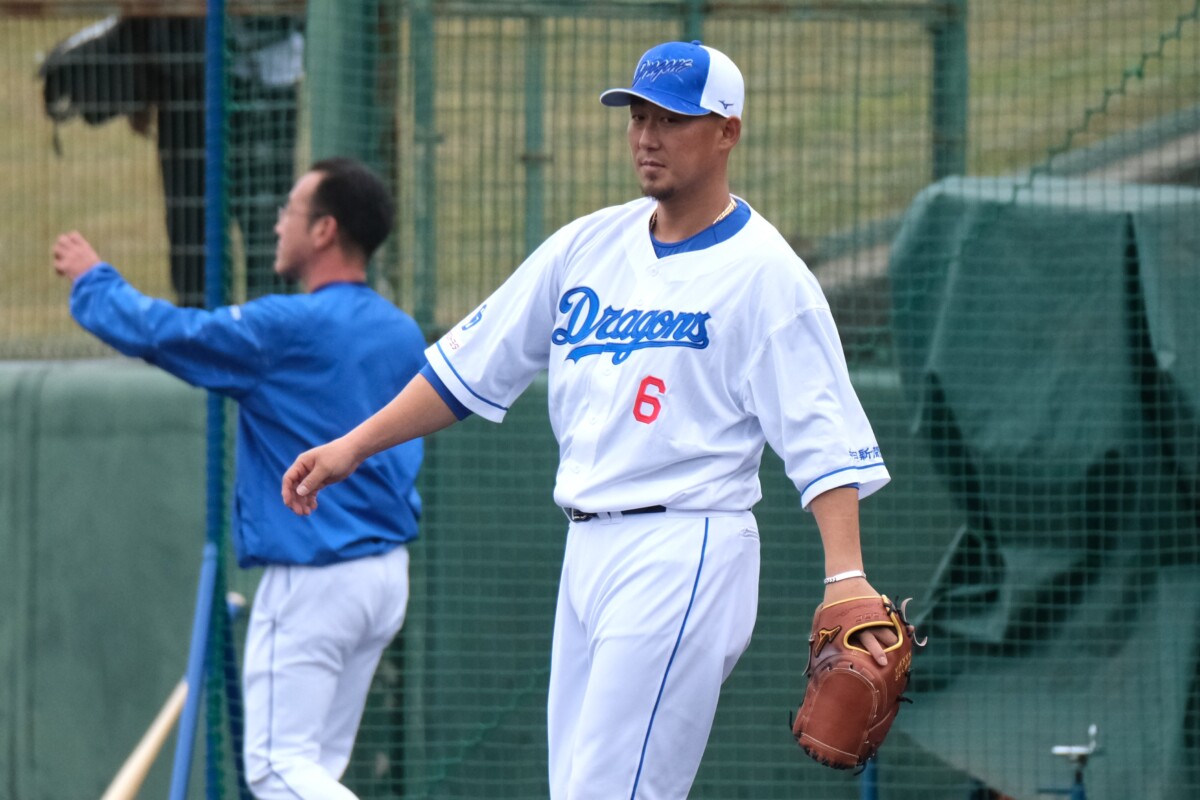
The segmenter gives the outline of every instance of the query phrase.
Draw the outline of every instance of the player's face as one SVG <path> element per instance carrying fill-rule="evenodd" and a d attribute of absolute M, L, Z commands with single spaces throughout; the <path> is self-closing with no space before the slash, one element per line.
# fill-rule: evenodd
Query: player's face
<path fill-rule="evenodd" d="M 319 174 L 310 172 L 299 178 L 289 194 L 287 204 L 280 208 L 275 230 L 277 236 L 276 257 L 274 267 L 275 272 L 283 277 L 298 281 L 303 279 L 306 266 L 312 259 L 314 251 L 311 235 L 312 225 L 311 202 L 314 191 L 321 178 Z"/>
<path fill-rule="evenodd" d="M 726 130 L 728 121 L 718 115 L 690 116 L 680 114 L 641 100 L 634 100 L 630 107 L 630 118 L 627 131 L 629 145 L 643 194 L 663 202 L 677 194 L 697 190 L 716 178 L 724 181 L 724 159 L 732 145 Z"/>

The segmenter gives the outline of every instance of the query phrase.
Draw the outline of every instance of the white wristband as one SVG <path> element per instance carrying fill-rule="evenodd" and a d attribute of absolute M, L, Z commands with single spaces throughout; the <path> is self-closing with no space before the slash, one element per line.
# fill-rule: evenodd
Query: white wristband
<path fill-rule="evenodd" d="M 843 580 L 855 578 L 866 578 L 866 573 L 862 570 L 849 570 L 824 578 L 823 582 L 826 586 Z"/>

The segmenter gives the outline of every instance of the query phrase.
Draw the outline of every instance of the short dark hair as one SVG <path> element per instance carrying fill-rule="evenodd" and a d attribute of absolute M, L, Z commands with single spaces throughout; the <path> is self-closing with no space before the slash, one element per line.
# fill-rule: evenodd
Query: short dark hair
<path fill-rule="evenodd" d="M 311 202 L 310 217 L 331 216 L 336 220 L 342 246 L 361 251 L 365 260 L 369 260 L 391 232 L 395 214 L 395 205 L 389 190 L 380 177 L 363 163 L 348 157 L 334 157 L 315 161 L 309 171 L 321 173 L 322 177 L 315 189 Z"/>

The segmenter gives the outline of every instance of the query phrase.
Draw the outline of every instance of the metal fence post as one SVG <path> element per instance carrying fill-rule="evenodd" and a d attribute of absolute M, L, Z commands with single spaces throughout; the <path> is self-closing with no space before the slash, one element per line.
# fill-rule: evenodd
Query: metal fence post
<path fill-rule="evenodd" d="M 968 119 L 969 73 L 967 24 L 968 0 L 945 0 L 942 6 L 944 17 L 931 24 L 933 68 L 931 94 L 932 180 L 936 181 L 952 175 L 964 175 L 966 171 L 966 148 Z"/>

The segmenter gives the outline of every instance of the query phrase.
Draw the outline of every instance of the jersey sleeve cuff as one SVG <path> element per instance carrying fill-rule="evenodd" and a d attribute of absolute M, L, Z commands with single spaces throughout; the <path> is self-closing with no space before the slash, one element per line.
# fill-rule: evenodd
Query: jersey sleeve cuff
<path fill-rule="evenodd" d="M 429 369 L 436 375 L 442 387 L 432 381 L 436 391 L 447 393 L 455 399 L 459 405 L 492 422 L 502 422 L 508 410 L 506 406 L 490 400 L 482 395 L 467 382 L 445 355 L 439 341 L 426 350 Z"/>
<path fill-rule="evenodd" d="M 801 505 L 807 511 L 812 500 L 821 494 L 832 489 L 850 486 L 857 487 L 859 500 L 864 499 L 886 485 L 890 480 L 890 475 L 883 463 L 879 462 L 871 465 L 849 466 L 826 474 L 812 481 L 801 490 Z"/>
<path fill-rule="evenodd" d="M 472 414 L 471 410 L 460 402 L 448 388 L 433 368 L 427 359 L 425 364 L 420 371 L 421 375 L 427 379 L 434 389 L 451 410 L 457 419 L 461 421 Z"/>

